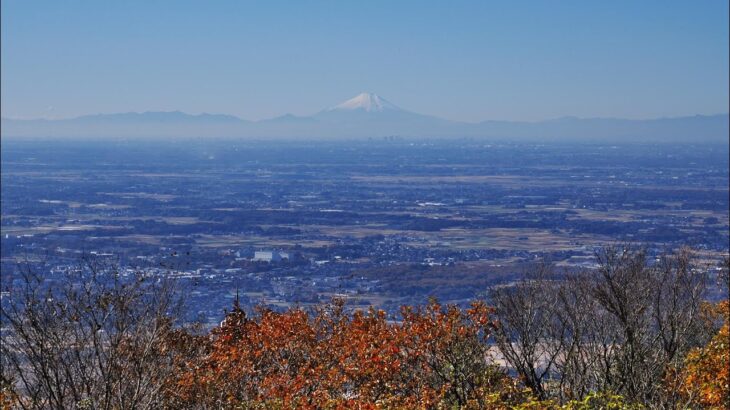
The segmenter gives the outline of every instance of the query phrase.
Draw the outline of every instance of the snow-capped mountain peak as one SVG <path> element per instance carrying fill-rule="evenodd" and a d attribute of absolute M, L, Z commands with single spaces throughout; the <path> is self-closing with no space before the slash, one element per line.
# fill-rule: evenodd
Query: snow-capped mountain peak
<path fill-rule="evenodd" d="M 373 93 L 362 93 L 330 109 L 330 111 L 335 110 L 363 110 L 367 112 L 380 112 L 388 110 L 400 110 L 400 108 L 388 101 Z"/>

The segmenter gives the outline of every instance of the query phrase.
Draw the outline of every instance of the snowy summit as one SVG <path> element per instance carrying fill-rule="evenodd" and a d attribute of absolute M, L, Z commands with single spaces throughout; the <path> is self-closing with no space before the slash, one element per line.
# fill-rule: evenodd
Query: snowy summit
<path fill-rule="evenodd" d="M 400 110 L 400 108 L 388 101 L 373 93 L 362 93 L 330 109 L 331 110 L 363 110 L 367 112 L 380 112 L 388 110 Z"/>

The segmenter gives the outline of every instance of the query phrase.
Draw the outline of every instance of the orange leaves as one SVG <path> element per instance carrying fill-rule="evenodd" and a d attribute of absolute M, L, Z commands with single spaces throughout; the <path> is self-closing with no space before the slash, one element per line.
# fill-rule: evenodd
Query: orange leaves
<path fill-rule="evenodd" d="M 506 376 L 486 379 L 481 376 L 484 370 L 494 368 L 487 361 L 485 340 L 489 337 L 493 324 L 490 320 L 491 310 L 482 303 L 475 303 L 466 311 L 454 306 L 443 307 L 435 302 L 419 309 L 403 308 L 401 322 L 389 321 L 384 311 L 372 309 L 346 314 L 343 302 L 335 300 L 332 304 L 320 307 L 311 314 L 300 309 L 291 309 L 281 313 L 260 309 L 249 319 L 238 309 L 233 310 L 219 328 L 213 330 L 210 337 L 201 342 L 205 347 L 199 356 L 180 365 L 171 402 L 173 406 L 190 407 L 197 405 L 219 406 L 222 402 L 229 406 L 274 405 L 290 408 L 426 408 L 438 403 L 463 403 L 477 395 L 491 394 L 500 387 L 511 388 Z"/>
<path fill-rule="evenodd" d="M 729 326 L 730 318 L 730 306 L 727 300 L 717 304 L 716 311 L 724 317 L 724 323 L 718 332 L 704 348 L 695 350 L 690 353 L 685 361 L 684 376 L 684 381 L 687 388 L 686 394 L 704 406 L 715 409 L 730 408 L 730 330 Z"/>
<path fill-rule="evenodd" d="M 9 410 L 15 408 L 17 408 L 18 398 L 9 381 L 3 381 L 2 385 L 0 385 L 0 410 Z"/>

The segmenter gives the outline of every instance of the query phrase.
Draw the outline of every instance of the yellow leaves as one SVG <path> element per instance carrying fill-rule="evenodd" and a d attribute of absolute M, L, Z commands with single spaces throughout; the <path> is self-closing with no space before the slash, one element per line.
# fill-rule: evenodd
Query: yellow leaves
<path fill-rule="evenodd" d="M 643 405 L 636 403 L 628 403 L 623 396 L 607 392 L 592 392 L 585 396 L 582 400 L 578 401 L 577 400 L 571 401 L 562 406 L 553 405 L 549 407 L 552 408 L 566 410 L 591 410 L 595 409 L 618 410 L 641 410 L 645 408 Z"/>

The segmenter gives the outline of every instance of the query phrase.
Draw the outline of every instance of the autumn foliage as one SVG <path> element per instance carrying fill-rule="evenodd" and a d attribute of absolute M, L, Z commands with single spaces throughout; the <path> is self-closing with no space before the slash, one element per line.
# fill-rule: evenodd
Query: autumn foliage
<path fill-rule="evenodd" d="M 441 405 L 479 408 L 498 407 L 525 399 L 525 395 L 510 378 L 492 362 L 486 341 L 495 325 L 490 316 L 491 310 L 484 303 L 474 303 L 466 310 L 433 302 L 422 308 L 402 308 L 402 321 L 389 321 L 383 311 L 373 309 L 346 314 L 340 300 L 309 313 L 299 308 L 280 312 L 260 308 L 250 319 L 237 306 L 210 336 L 199 337 L 196 341 L 204 346 L 202 355 L 182 355 L 177 375 L 168 392 L 170 406 L 176 407 L 311 408 L 431 408 Z M 189 340 L 180 339 L 178 348 L 184 351 L 191 345 Z"/>
<path fill-rule="evenodd" d="M 30 275 L 13 298 L 0 306 L 0 317 L 7 328 L 0 346 L 0 408 L 155 409 L 556 409 L 730 408 L 730 305 L 727 300 L 714 305 L 704 300 L 705 273 L 692 267 L 685 252 L 650 266 L 642 253 L 621 252 L 615 259 L 603 259 L 599 270 L 556 280 L 546 268 L 510 286 L 496 289 L 489 305 L 477 300 L 467 308 L 430 301 L 422 306 L 404 306 L 396 317 L 377 309 L 354 310 L 342 300 L 306 308 L 293 307 L 279 312 L 262 306 L 247 313 L 236 303 L 220 325 L 208 331 L 176 320 L 177 304 L 172 287 L 142 275 L 126 279 L 107 272 L 72 278 L 63 287 L 45 289 L 41 277 Z M 730 260 L 721 271 L 727 277 Z"/>
<path fill-rule="evenodd" d="M 685 396 L 691 400 L 708 408 L 719 409 L 730 409 L 730 332 L 729 328 L 730 310 L 730 305 L 726 299 L 715 307 L 715 311 L 723 318 L 724 322 L 719 331 L 705 347 L 696 349 L 690 352 L 685 361 L 685 367 L 683 371 L 684 383 L 686 387 Z"/>

